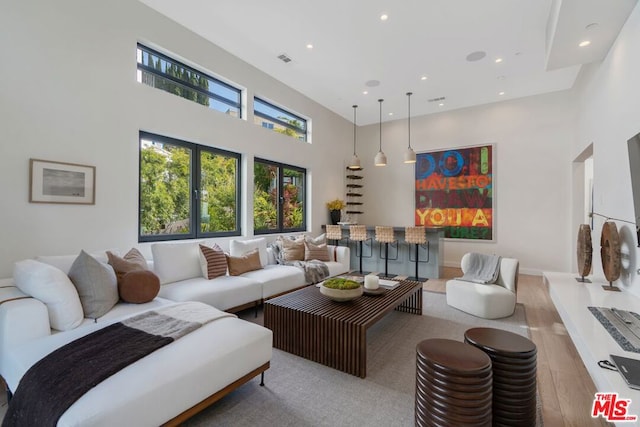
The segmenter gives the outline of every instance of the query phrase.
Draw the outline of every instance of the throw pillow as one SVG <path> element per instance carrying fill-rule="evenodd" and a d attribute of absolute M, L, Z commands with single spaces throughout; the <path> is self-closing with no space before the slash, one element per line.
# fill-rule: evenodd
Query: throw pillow
<path fill-rule="evenodd" d="M 329 252 L 326 244 L 314 245 L 316 244 L 304 241 L 305 251 L 305 256 L 304 260 L 307 261 L 312 260 L 316 260 L 326 262 L 331 261 Z"/>
<path fill-rule="evenodd" d="M 286 261 L 304 261 L 304 239 L 297 240 L 281 239 L 280 242 L 280 246 L 282 253 L 282 258 Z"/>
<path fill-rule="evenodd" d="M 83 321 L 83 313 L 82 306 L 75 287 L 66 274 L 56 267 L 37 261 L 28 259 L 16 263 L 14 267 L 13 279 L 15 284 L 22 292 L 39 300 L 46 305 L 48 312 L 51 328 L 62 331 L 73 329 Z"/>
<path fill-rule="evenodd" d="M 195 241 L 184 243 L 169 243 L 167 242 L 152 244 L 151 247 L 154 263 L 154 271 L 158 276 L 162 285 L 193 278 L 202 277 L 202 272 L 199 260 L 199 245 L 203 241 Z"/>
<path fill-rule="evenodd" d="M 280 246 L 281 252 L 281 256 L 284 261 L 302 261 L 305 257 L 305 253 L 304 238 L 294 240 L 278 237 L 278 243 Z"/>
<path fill-rule="evenodd" d="M 220 276 L 226 275 L 227 269 L 227 262 L 226 257 L 222 249 L 215 243 L 211 248 L 200 244 L 200 263 L 202 271 L 204 277 L 210 280 Z"/>
<path fill-rule="evenodd" d="M 261 266 L 264 267 L 268 264 L 267 246 L 265 238 L 255 238 L 257 239 L 243 240 L 230 240 L 230 255 L 234 257 L 238 257 L 243 255 L 248 252 L 254 249 L 258 249 L 260 258 Z"/>
<path fill-rule="evenodd" d="M 146 260 L 142 254 L 135 248 L 132 248 L 123 258 L 109 251 L 106 252 L 108 260 L 108 264 L 112 266 L 117 278 L 118 284 L 120 284 L 124 275 L 128 272 L 142 270 L 148 270 L 148 265 Z"/>
<path fill-rule="evenodd" d="M 158 294 L 160 289 L 160 283 L 159 279 L 152 271 L 146 270 L 134 270 L 124 274 L 121 281 L 118 282 L 118 291 L 121 299 L 126 302 L 130 303 L 139 304 L 152 301 Z"/>
<path fill-rule="evenodd" d="M 65 255 L 43 256 L 37 256 L 34 260 L 47 264 L 51 265 L 59 269 L 66 274 L 68 274 L 71 266 L 77 257 L 77 253 L 72 255 Z M 107 263 L 107 258 L 106 251 L 91 252 L 90 255 L 100 262 Z M 118 254 L 117 250 L 112 250 L 112 252 Z"/>
<path fill-rule="evenodd" d="M 314 238 L 310 236 L 305 236 L 305 241 L 312 244 L 317 245 L 325 244 L 327 243 L 326 238 L 326 233 L 324 233 L 318 236 L 319 237 Z"/>
<path fill-rule="evenodd" d="M 227 263 L 229 271 L 229 275 L 233 276 L 237 276 L 244 273 L 251 271 L 262 269 L 261 262 L 260 264 L 259 249 L 255 249 L 250 251 L 242 256 L 237 257 L 226 255 Z"/>
<path fill-rule="evenodd" d="M 107 313 L 117 303 L 119 299 L 116 274 L 111 266 L 100 262 L 84 251 L 81 251 L 69 270 L 69 276 L 78 293 L 84 314 L 84 317 L 95 319 L 100 317 Z"/>

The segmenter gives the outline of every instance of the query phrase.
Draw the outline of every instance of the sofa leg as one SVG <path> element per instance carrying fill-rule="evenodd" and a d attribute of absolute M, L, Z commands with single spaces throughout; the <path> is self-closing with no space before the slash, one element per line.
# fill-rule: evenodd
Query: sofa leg
<path fill-rule="evenodd" d="M 257 318 L 258 316 L 258 310 L 259 304 L 257 301 L 255 304 L 254 311 L 255 309 L 254 314 L 254 318 Z"/>
<path fill-rule="evenodd" d="M 264 386 L 264 370 L 261 374 L 261 379 L 260 386 Z"/>

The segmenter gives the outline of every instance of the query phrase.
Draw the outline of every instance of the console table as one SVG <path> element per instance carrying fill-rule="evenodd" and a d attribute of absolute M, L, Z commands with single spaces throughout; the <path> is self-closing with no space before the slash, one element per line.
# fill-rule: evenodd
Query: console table
<path fill-rule="evenodd" d="M 543 272 L 543 281 L 548 288 L 552 300 L 584 364 L 593 380 L 598 392 L 617 392 L 620 399 L 632 399 L 628 414 L 640 415 L 640 390 L 630 389 L 620 374 L 616 372 L 600 368 L 597 363 L 601 360 L 609 360 L 611 354 L 640 360 L 640 353 L 630 352 L 623 350 L 596 318 L 586 307 L 592 306 L 597 307 L 617 308 L 640 313 L 640 298 L 626 292 L 614 292 L 602 290 L 602 285 L 608 285 L 608 282 L 582 283 L 575 280 L 577 274 L 548 272 Z M 623 426 L 630 423 L 618 423 Z"/>

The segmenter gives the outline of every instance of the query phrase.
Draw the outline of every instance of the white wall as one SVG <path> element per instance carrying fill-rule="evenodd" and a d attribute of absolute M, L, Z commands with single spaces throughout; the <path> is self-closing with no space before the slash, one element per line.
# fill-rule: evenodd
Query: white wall
<path fill-rule="evenodd" d="M 138 179 L 138 133 L 139 129 L 243 153 L 247 161 L 246 179 L 252 183 L 253 155 L 307 168 L 310 178 L 309 195 L 314 202 L 309 211 L 308 225 L 316 233 L 329 218 L 324 202 L 343 194 L 342 160 L 351 154 L 351 124 L 323 107 L 136 1 L 90 2 L 79 0 L 0 2 L 0 11 L 0 217 L 0 277 L 10 277 L 15 260 L 43 254 L 75 254 L 82 248 L 89 250 L 116 248 L 124 250 L 137 245 Z M 247 97 L 250 101 L 255 93 L 276 101 L 313 119 L 313 144 L 306 144 L 254 125 L 250 111 L 247 121 L 235 119 L 173 95 L 136 83 L 136 45 L 138 41 L 161 47 L 247 88 Z M 92 165 L 96 166 L 97 183 L 95 207 L 28 203 L 28 177 L 29 157 Z M 252 194 L 243 188 L 245 214 L 252 211 Z M 245 234 L 252 233 L 252 216 L 247 214 L 242 228 Z"/>
<path fill-rule="evenodd" d="M 570 91 L 564 91 L 427 116 L 412 118 L 412 145 L 416 152 L 483 144 L 495 144 L 494 179 L 496 203 L 495 220 L 495 239 L 493 243 L 446 239 L 444 247 L 445 265 L 456 266 L 464 253 L 470 251 L 498 254 L 518 258 L 521 262 L 521 271 L 536 274 L 546 270 L 567 272 L 571 260 L 570 211 L 571 148 L 574 144 L 575 112 Z M 368 224 L 413 225 L 414 189 L 414 166 L 402 163 L 402 154 L 407 146 L 407 124 L 406 119 L 383 124 L 383 148 L 388 158 L 388 165 L 382 168 L 373 166 L 373 160 L 379 144 L 378 124 L 363 127 L 359 134 L 359 155 L 365 167 L 365 213 L 362 220 Z"/>
<path fill-rule="evenodd" d="M 309 168 L 310 186 L 309 230 L 316 233 L 329 218 L 324 202 L 344 194 L 344 162 L 351 156 L 352 124 L 298 93 L 136 1 L 92 2 L 73 0 L 0 2 L 0 187 L 0 278 L 10 275 L 14 261 L 40 254 L 65 254 L 108 247 L 124 250 L 137 244 L 138 133 L 140 129 L 239 152 L 245 154 L 245 178 L 251 182 L 253 155 Z M 519 257 L 523 273 L 547 270 L 575 271 L 575 207 L 573 161 L 593 142 L 596 211 L 613 217 L 632 220 L 634 216 L 625 141 L 639 132 L 640 10 L 637 6 L 605 62 L 586 68 L 575 90 L 515 100 L 412 119 L 412 144 L 417 151 L 490 143 L 496 144 L 496 240 L 492 243 L 446 240 L 445 264 L 457 265 L 464 251 L 475 250 Z M 255 93 L 277 101 L 313 119 L 313 144 L 304 144 L 253 125 L 250 110 L 244 122 L 135 82 L 135 48 L 138 41 L 162 48 L 247 88 L 248 100 Z M 400 162 L 406 143 L 406 120 L 383 124 L 383 144 L 390 165 L 381 169 L 372 165 L 378 145 L 378 124 L 363 127 L 358 130 L 358 152 L 365 167 L 365 212 L 360 222 L 369 224 L 410 225 L 413 220 L 413 168 Z M 97 169 L 97 200 L 95 206 L 28 204 L 28 158 L 38 158 L 95 165 Z M 640 280 L 634 271 L 640 266 L 633 227 L 620 222 L 626 257 L 623 285 L 640 295 Z M 245 190 L 243 233 L 251 235 L 251 195 Z M 597 219 L 594 234 L 594 273 L 601 274 L 597 244 L 602 221 Z M 579 123 L 576 118 L 575 104 L 580 106 Z"/>
<path fill-rule="evenodd" d="M 633 222 L 635 217 L 633 204 L 627 146 L 627 140 L 640 132 L 640 32 L 640 6 L 636 6 L 605 60 L 584 70 L 577 85 L 579 104 L 578 137 L 572 151 L 573 157 L 578 157 L 589 145 L 593 143 L 594 175 L 594 211 L 605 216 Z M 639 254 L 634 226 L 622 221 L 616 221 L 622 241 L 623 263 L 623 272 L 616 284 L 640 296 L 640 276 L 635 272 L 640 266 Z M 593 272 L 596 277 L 604 280 L 599 253 L 600 235 L 604 218 L 596 217 L 592 237 L 594 248 Z M 572 228 L 577 234 L 577 224 L 572 224 Z"/>

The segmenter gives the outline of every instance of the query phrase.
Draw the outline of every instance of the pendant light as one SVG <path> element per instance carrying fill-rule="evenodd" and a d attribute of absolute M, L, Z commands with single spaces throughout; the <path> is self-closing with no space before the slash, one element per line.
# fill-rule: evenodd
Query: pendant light
<path fill-rule="evenodd" d="M 410 138 L 411 126 L 410 121 L 411 113 L 410 104 L 411 106 L 410 98 L 413 92 L 407 92 L 406 94 L 408 98 L 408 147 L 404 154 L 404 163 L 411 164 L 416 162 L 416 155 L 415 151 L 411 148 L 411 136 Z"/>
<path fill-rule="evenodd" d="M 356 113 L 357 105 L 353 105 L 354 117 L 353 124 L 354 122 L 353 135 L 353 155 L 349 164 L 347 168 L 351 170 L 361 170 L 361 165 L 360 160 L 356 153 Z"/>
<path fill-rule="evenodd" d="M 380 107 L 380 115 L 379 128 L 380 136 L 379 151 L 375 157 L 374 162 L 376 166 L 386 166 L 387 162 L 387 158 L 382 149 L 382 106 L 383 98 L 378 100 Z"/>

